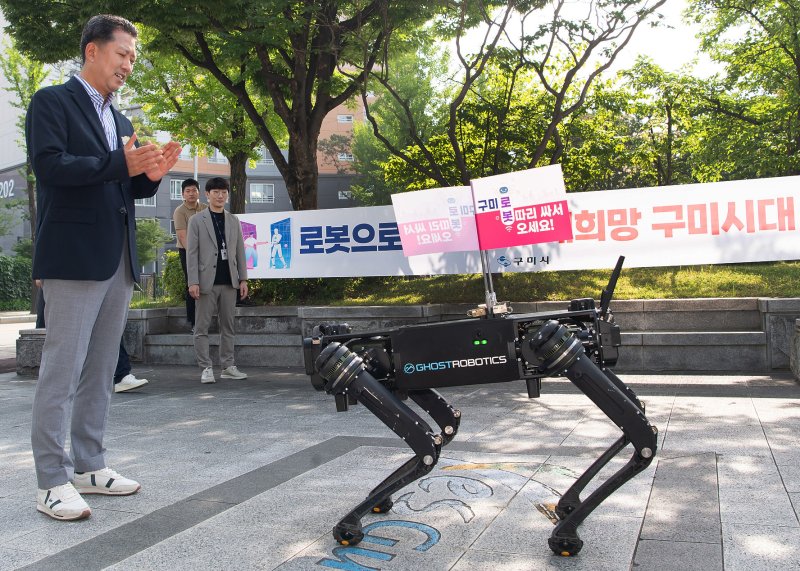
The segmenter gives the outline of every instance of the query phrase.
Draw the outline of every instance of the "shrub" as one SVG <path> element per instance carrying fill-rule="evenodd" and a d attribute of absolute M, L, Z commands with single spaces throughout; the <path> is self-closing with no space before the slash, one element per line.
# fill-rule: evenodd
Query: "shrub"
<path fill-rule="evenodd" d="M 164 252 L 163 272 L 161 278 L 161 286 L 164 294 L 171 300 L 178 303 L 183 303 L 186 289 L 187 286 L 181 266 L 179 254 L 176 250 Z"/>
<path fill-rule="evenodd" d="M 260 305 L 288 305 L 300 303 L 305 304 L 326 304 L 333 300 L 339 300 L 343 299 L 348 286 L 353 280 L 352 278 L 291 278 L 289 279 L 254 279 L 248 280 L 251 300 Z"/>
<path fill-rule="evenodd" d="M 0 302 L 8 302 L 20 300 L 27 300 L 28 305 L 30 302 L 32 274 L 32 262 L 29 258 L 21 257 L 0 256 Z"/>

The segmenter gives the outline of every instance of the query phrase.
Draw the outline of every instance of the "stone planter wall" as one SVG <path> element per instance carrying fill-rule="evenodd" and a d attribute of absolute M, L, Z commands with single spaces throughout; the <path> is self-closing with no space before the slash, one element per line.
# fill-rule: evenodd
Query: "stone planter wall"
<path fill-rule="evenodd" d="M 736 298 L 677 300 L 622 300 L 612 302 L 611 308 L 622 330 L 622 344 L 617 372 L 721 372 L 753 374 L 792 370 L 798 376 L 798 320 L 800 316 L 800 299 Z M 302 339 L 319 323 L 349 323 L 355 331 L 384 331 L 405 325 L 464 318 L 471 305 L 438 304 L 431 305 L 393 306 L 247 307 L 237 308 L 237 364 L 244 366 L 302 366 Z M 148 364 L 173 364 L 190 365 L 195 363 L 192 339 L 184 318 L 184 308 L 131 310 L 123 337 L 132 361 Z M 44 335 L 43 330 L 23 330 L 18 341 L 17 369 L 20 374 L 37 375 Z M 538 302 L 534 303 L 512 303 L 515 314 L 567 309 L 567 302 Z M 212 328 L 210 339 L 214 357 L 218 340 Z"/>

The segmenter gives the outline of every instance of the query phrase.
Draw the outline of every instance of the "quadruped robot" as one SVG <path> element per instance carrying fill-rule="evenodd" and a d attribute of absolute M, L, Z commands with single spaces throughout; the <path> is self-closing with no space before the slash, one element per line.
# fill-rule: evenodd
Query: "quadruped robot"
<path fill-rule="evenodd" d="M 547 544 L 556 555 L 576 555 L 584 545 L 577 532 L 578 525 L 607 497 L 651 463 L 657 450 L 657 428 L 647 421 L 644 404 L 608 367 L 616 364 L 622 336 L 608 307 L 624 260 L 621 256 L 600 299 L 599 309 L 592 298 L 571 300 L 567 310 L 514 315 L 507 304 L 496 304 L 487 290 L 487 303 L 468 313 L 468 319 L 404 326 L 388 331 L 352 332 L 348 324 L 319 324 L 303 342 L 305 368 L 315 389 L 334 395 L 337 411 L 346 411 L 349 406 L 360 402 L 410 446 L 415 455 L 389 475 L 333 528 L 333 536 L 341 545 L 355 545 L 363 539 L 361 520 L 367 513 L 387 513 L 393 506 L 391 495 L 434 469 L 441 451 L 457 434 L 462 413 L 445 401 L 435 388 L 525 380 L 528 398 L 540 397 L 542 377 L 563 376 L 570 380 L 620 428 L 623 434 L 584 472 L 562 496 L 555 509 L 558 522 Z M 584 499 L 579 496 L 605 465 L 630 445 L 634 448 L 630 460 Z M 403 402 L 408 397 L 433 419 L 441 432 L 437 434 L 421 416 Z"/>

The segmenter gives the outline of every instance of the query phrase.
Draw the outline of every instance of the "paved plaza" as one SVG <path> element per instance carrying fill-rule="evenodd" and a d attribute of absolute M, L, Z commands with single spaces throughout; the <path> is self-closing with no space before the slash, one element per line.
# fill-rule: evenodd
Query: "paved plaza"
<path fill-rule="evenodd" d="M 202 386 L 195 367 L 166 366 L 133 371 L 152 380 L 139 391 L 114 395 L 107 439 L 109 466 L 142 482 L 142 492 L 130 497 L 86 496 L 94 512 L 88 520 L 73 523 L 53 521 L 35 510 L 35 479 L 29 441 L 31 403 L 36 381 L 7 373 L 0 376 L 0 569 L 85 570 L 306 570 L 347 569 L 489 571 L 528 570 L 800 570 L 800 387 L 790 376 L 622 376 L 646 402 L 649 419 L 661 429 L 657 462 L 610 497 L 579 529 L 585 547 L 575 558 L 554 557 L 546 544 L 552 528 L 546 509 L 617 435 L 619 430 L 566 380 L 545 380 L 540 399 L 527 399 L 523 382 L 461 387 L 441 392 L 464 413 L 460 431 L 432 473 L 395 495 L 395 508 L 386 515 L 368 515 L 363 521 L 367 535 L 359 546 L 343 548 L 330 536 L 333 525 L 410 454 L 406 446 L 361 405 L 336 414 L 332 397 L 314 391 L 301 369 L 252 368 L 246 381 L 225 380 Z"/>

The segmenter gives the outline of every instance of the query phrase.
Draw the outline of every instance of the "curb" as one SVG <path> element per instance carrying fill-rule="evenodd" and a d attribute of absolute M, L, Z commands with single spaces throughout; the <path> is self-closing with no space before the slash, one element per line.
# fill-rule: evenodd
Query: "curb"
<path fill-rule="evenodd" d="M 36 315 L 28 312 L 4 312 L 0 314 L 0 324 L 17 323 L 36 323 Z"/>

